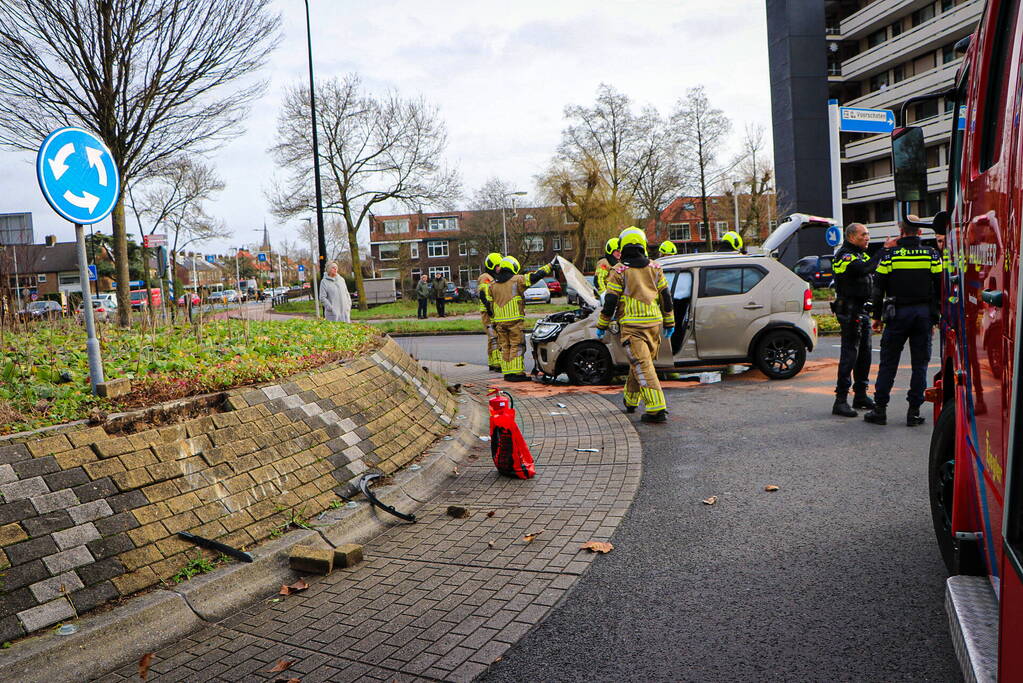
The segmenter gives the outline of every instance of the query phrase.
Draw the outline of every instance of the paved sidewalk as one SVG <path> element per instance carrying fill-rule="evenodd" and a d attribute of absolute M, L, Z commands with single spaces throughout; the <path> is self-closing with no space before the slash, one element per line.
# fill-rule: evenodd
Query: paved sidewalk
<path fill-rule="evenodd" d="M 365 546 L 366 561 L 358 567 L 309 580 L 310 589 L 276 602 L 275 594 L 155 654 L 148 681 L 239 681 L 299 678 L 303 682 L 373 680 L 473 680 L 549 613 L 597 556 L 579 549 L 587 540 L 608 541 L 625 514 L 639 486 L 641 464 L 639 440 L 627 417 L 599 396 L 578 394 L 560 397 L 516 400 L 519 422 L 537 461 L 537 478 L 525 481 L 499 477 L 491 464 L 489 444 L 481 441 L 443 491 L 418 511 L 417 525 L 396 525 Z M 483 401 L 488 377 L 478 367 L 436 363 L 432 367 Z M 134 663 L 100 678 L 104 681 L 139 680 Z M 468 506 L 472 516 L 457 520 L 445 514 L 448 504 Z M 284 673 L 267 673 L 280 660 L 295 660 Z M 597 453 L 578 453 L 575 448 L 597 448 Z"/>

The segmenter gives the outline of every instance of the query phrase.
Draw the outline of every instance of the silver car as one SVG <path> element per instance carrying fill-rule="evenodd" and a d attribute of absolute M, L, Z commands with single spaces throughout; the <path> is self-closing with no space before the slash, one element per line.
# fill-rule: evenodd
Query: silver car
<path fill-rule="evenodd" d="M 674 303 L 676 326 L 672 337 L 662 343 L 655 367 L 668 372 L 689 366 L 751 363 L 774 380 L 794 377 L 803 367 L 807 353 L 817 343 L 818 329 L 811 314 L 812 298 L 808 284 L 775 259 L 765 255 L 728 252 L 673 256 L 660 259 Z M 616 374 L 625 374 L 629 365 L 619 341 L 615 322 L 602 342 L 595 335 L 600 301 L 577 268 L 563 259 L 559 260 L 569 286 L 579 293 L 580 309 L 550 314 L 537 323 L 530 337 L 536 368 L 552 379 L 565 372 L 575 384 L 605 384 Z"/>

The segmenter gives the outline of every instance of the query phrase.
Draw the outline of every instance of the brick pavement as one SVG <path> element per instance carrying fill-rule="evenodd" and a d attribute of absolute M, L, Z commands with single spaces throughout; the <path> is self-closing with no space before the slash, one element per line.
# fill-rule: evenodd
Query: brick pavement
<path fill-rule="evenodd" d="M 521 427 L 537 461 L 537 478 L 525 482 L 497 476 L 491 461 L 488 443 L 481 442 L 459 468 L 459 474 L 418 513 L 419 524 L 394 526 L 365 546 L 366 563 L 310 581 L 308 591 L 279 600 L 273 595 L 156 653 L 149 677 L 150 682 L 272 680 L 294 676 L 306 683 L 322 681 L 473 680 L 548 613 L 597 556 L 578 548 L 584 541 L 608 541 L 638 489 L 641 464 L 639 440 L 628 419 L 610 403 L 595 396 L 578 394 L 554 399 L 525 399 L 516 402 Z M 482 399 L 487 379 L 476 365 L 434 367 Z M 138 680 L 134 664 L 102 677 L 104 681 Z M 455 502 L 470 508 L 470 517 L 456 520 L 446 514 L 446 506 Z M 267 673 L 279 659 L 296 660 L 284 675 Z M 575 448 L 599 448 L 599 453 L 579 453 Z M 531 543 L 523 537 L 537 533 Z"/>

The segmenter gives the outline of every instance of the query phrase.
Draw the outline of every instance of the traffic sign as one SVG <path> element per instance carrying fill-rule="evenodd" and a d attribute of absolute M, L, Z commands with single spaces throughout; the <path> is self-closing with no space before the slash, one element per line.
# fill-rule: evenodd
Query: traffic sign
<path fill-rule="evenodd" d="M 109 215 L 118 199 L 120 190 L 120 180 L 118 170 L 110 151 L 98 137 L 84 129 L 67 127 L 53 131 L 43 142 L 39 149 L 36 165 L 38 182 L 45 199 L 58 214 L 74 223 L 84 225 L 97 223 Z"/>
<path fill-rule="evenodd" d="M 257 254 L 257 261 L 263 263 L 268 261 L 268 258 L 266 253 L 265 252 L 261 252 Z"/>
<path fill-rule="evenodd" d="M 967 112 L 966 105 L 960 105 L 958 112 L 957 125 L 957 130 L 965 130 L 966 126 L 966 118 Z"/>
<path fill-rule="evenodd" d="M 89 282 L 97 281 L 98 279 L 97 269 L 95 264 L 88 264 L 89 278 Z"/>
<path fill-rule="evenodd" d="M 861 133 L 889 133 L 895 128 L 895 116 L 891 110 L 883 109 L 870 109 L 843 107 L 839 107 L 840 130 L 844 132 Z"/>
<path fill-rule="evenodd" d="M 298 272 L 303 272 L 306 270 L 304 265 L 302 264 L 298 264 L 297 268 Z"/>
<path fill-rule="evenodd" d="M 209 254 L 211 255 L 206 255 L 205 258 L 206 262 L 211 263 L 215 263 L 215 255 Z"/>
<path fill-rule="evenodd" d="M 825 238 L 828 245 L 834 247 L 839 245 L 842 240 L 842 231 L 837 225 L 832 225 L 827 228 L 825 235 Z"/>
<path fill-rule="evenodd" d="M 167 246 L 167 234 L 151 234 L 143 236 L 143 247 L 148 248 L 163 247 Z"/>

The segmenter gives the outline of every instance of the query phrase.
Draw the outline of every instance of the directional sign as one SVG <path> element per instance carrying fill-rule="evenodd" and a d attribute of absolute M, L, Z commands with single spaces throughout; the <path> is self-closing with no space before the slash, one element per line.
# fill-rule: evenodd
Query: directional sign
<path fill-rule="evenodd" d="M 212 255 L 206 255 L 205 258 L 206 262 L 211 263 L 211 264 L 215 263 L 215 255 L 210 254 Z"/>
<path fill-rule="evenodd" d="M 839 245 L 842 240 L 842 231 L 838 226 L 832 225 L 827 228 L 825 235 L 825 238 L 828 245 L 834 247 Z"/>
<path fill-rule="evenodd" d="M 298 272 L 304 272 L 305 270 L 305 266 L 302 264 L 298 264 L 297 268 Z"/>
<path fill-rule="evenodd" d="M 57 213 L 73 223 L 85 225 L 99 222 L 110 214 L 119 197 L 120 185 L 119 173 L 109 150 L 97 136 L 85 130 L 70 127 L 56 130 L 45 139 L 39 149 L 36 166 L 39 185 L 46 200 Z"/>
<path fill-rule="evenodd" d="M 98 279 L 97 269 L 95 264 L 88 264 L 89 278 L 89 282 L 97 281 Z"/>
<path fill-rule="evenodd" d="M 261 252 L 257 254 L 257 258 L 258 262 L 263 263 L 268 261 L 267 253 Z"/>
<path fill-rule="evenodd" d="M 895 128 L 895 117 L 892 111 L 885 109 L 868 109 L 840 107 L 839 112 L 840 128 L 841 132 L 865 133 L 889 133 Z"/>
<path fill-rule="evenodd" d="M 957 130 L 965 130 L 966 126 L 966 116 L 967 114 L 966 105 L 960 105 L 958 113 L 957 124 Z"/>
<path fill-rule="evenodd" d="M 143 236 L 143 247 L 148 248 L 163 247 L 167 246 L 167 234 L 152 234 Z"/>

